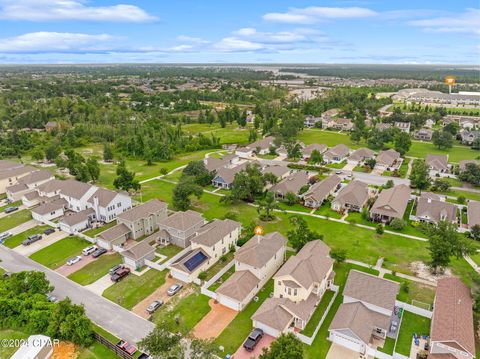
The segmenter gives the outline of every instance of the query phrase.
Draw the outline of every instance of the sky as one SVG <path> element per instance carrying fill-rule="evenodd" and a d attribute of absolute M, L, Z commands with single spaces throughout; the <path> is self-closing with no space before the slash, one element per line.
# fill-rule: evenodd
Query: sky
<path fill-rule="evenodd" d="M 0 64 L 61 63 L 364 63 L 429 64 L 480 64 L 480 0 L 430 0 L 426 1 L 398 0 L 333 1 L 303 0 L 153 0 L 146 1 L 122 0 L 96 1 L 92 0 L 0 0 Z"/>

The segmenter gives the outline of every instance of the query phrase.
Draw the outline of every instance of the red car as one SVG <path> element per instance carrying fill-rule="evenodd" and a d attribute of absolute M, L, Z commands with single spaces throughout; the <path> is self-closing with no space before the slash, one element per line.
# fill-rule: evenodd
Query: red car
<path fill-rule="evenodd" d="M 111 280 L 114 282 L 118 282 L 126 276 L 130 274 L 130 269 L 128 268 L 122 268 L 118 270 L 113 274 L 111 276 Z"/>
<path fill-rule="evenodd" d="M 121 341 L 117 343 L 117 347 L 118 347 L 129 354 L 132 355 L 137 351 L 137 348 L 134 346 L 123 340 L 121 340 Z"/>

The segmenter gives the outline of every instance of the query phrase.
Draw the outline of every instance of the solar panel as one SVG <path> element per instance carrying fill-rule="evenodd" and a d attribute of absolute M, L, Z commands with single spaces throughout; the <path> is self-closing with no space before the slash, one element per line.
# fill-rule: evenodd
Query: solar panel
<path fill-rule="evenodd" d="M 184 263 L 185 267 L 191 272 L 196 268 L 203 262 L 206 260 L 207 260 L 207 256 L 202 252 L 198 252 Z"/>

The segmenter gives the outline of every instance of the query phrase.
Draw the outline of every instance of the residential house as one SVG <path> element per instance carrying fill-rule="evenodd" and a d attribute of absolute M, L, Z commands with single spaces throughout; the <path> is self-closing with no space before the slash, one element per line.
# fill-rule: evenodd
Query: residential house
<path fill-rule="evenodd" d="M 403 184 L 391 188 L 382 190 L 370 210 L 370 217 L 375 221 L 388 223 L 395 218 L 402 219 L 408 204 L 410 197 L 411 190 L 407 185 Z"/>
<path fill-rule="evenodd" d="M 252 143 L 244 147 L 240 148 L 236 150 L 236 154 L 241 157 L 249 157 L 256 153 L 261 155 L 268 154 L 270 150 L 270 148 L 273 144 L 274 138 L 273 136 L 268 136 Z"/>
<path fill-rule="evenodd" d="M 0 193 L 6 193 L 6 188 L 17 184 L 20 179 L 28 175 L 33 172 L 38 170 L 34 167 L 30 166 L 26 166 L 22 164 L 11 161 L 5 160 L 0 160 Z"/>
<path fill-rule="evenodd" d="M 74 212 L 62 218 L 59 222 L 59 226 L 61 230 L 65 232 L 70 234 L 74 234 L 82 231 L 86 229 L 91 227 L 91 223 L 93 222 L 96 217 L 95 214 L 95 210 L 91 208 L 86 209 L 79 212 Z"/>
<path fill-rule="evenodd" d="M 262 168 L 262 172 L 263 174 L 270 173 L 274 175 L 275 175 L 278 180 L 282 180 L 289 176 L 291 172 L 291 171 L 288 167 L 281 165 L 268 165 Z"/>
<path fill-rule="evenodd" d="M 45 170 L 39 170 L 30 173 L 24 176 L 18 180 L 17 184 L 7 187 L 6 190 L 7 198 L 12 201 L 16 201 L 21 200 L 22 196 L 27 193 L 32 192 L 35 188 L 44 183 L 53 179 L 55 179 L 51 171 Z"/>
<path fill-rule="evenodd" d="M 391 123 L 377 123 L 375 127 L 377 129 L 381 132 L 387 130 L 389 130 L 393 127 Z M 391 112 L 389 112 L 387 113 L 391 114 Z"/>
<path fill-rule="evenodd" d="M 64 215 L 67 207 L 68 203 L 65 199 L 61 198 L 57 198 L 57 199 L 34 208 L 31 210 L 32 218 L 40 222 L 45 223 L 52 220 L 60 217 Z"/>
<path fill-rule="evenodd" d="M 328 147 L 324 144 L 318 144 L 314 143 L 316 144 L 311 144 L 307 146 L 302 149 L 302 154 L 303 160 L 308 161 L 311 156 L 312 152 L 315 150 L 317 150 L 320 154 L 324 154 L 328 149 Z"/>
<path fill-rule="evenodd" d="M 354 270 L 350 270 L 343 293 L 343 302 L 338 309 L 329 327 L 329 335 L 328 339 L 332 342 L 345 347 L 366 357 L 373 357 L 378 346 L 382 348 L 391 324 L 391 319 L 400 287 L 399 283 Z"/>
<path fill-rule="evenodd" d="M 371 159 L 375 157 L 375 153 L 371 149 L 365 148 L 361 148 L 356 150 L 347 158 L 347 162 L 352 165 L 358 165 L 369 159 Z"/>
<path fill-rule="evenodd" d="M 395 128 L 397 128 L 401 131 L 406 133 L 410 133 L 410 129 L 411 125 L 410 122 L 395 122 L 394 124 Z"/>
<path fill-rule="evenodd" d="M 462 144 L 468 145 L 472 145 L 474 141 L 480 137 L 480 131 L 470 131 L 464 130 L 466 131 L 462 131 L 460 135 Z"/>
<path fill-rule="evenodd" d="M 377 155 L 375 168 L 379 170 L 392 170 L 398 168 L 401 162 L 400 153 L 396 151 L 393 149 L 388 149 L 390 150 L 386 150 L 382 151 Z"/>
<path fill-rule="evenodd" d="M 118 224 L 100 233 L 95 237 L 96 243 L 99 247 L 104 248 L 108 250 L 116 250 L 121 252 L 127 240 L 131 238 L 132 233 L 129 227 L 128 227 L 123 223 L 118 223 Z"/>
<path fill-rule="evenodd" d="M 480 160 L 461 160 L 459 163 L 459 168 L 460 172 L 464 172 L 469 164 L 474 164 L 480 166 Z"/>
<path fill-rule="evenodd" d="M 472 359 L 476 356 L 475 339 L 474 318 L 472 309 L 474 305 L 474 301 L 472 300 L 470 288 L 458 278 L 454 277 L 437 279 L 436 293 L 433 308 L 433 316 L 431 321 L 430 338 L 430 347 L 428 359 L 437 359 L 458 358 Z"/>
<path fill-rule="evenodd" d="M 341 189 L 333 201 L 331 206 L 333 210 L 340 212 L 346 210 L 360 212 L 367 203 L 369 196 L 368 184 L 357 180 L 354 180 Z"/>
<path fill-rule="evenodd" d="M 59 124 L 55 121 L 48 121 L 45 125 L 45 129 L 47 132 L 51 132 L 57 129 L 58 125 Z"/>
<path fill-rule="evenodd" d="M 121 215 L 132 208 L 132 202 L 130 196 L 125 192 L 118 192 L 96 186 L 96 189 L 87 201 L 86 208 L 94 208 L 96 220 L 102 222 L 109 223 L 113 221 Z"/>
<path fill-rule="evenodd" d="M 302 187 L 308 185 L 309 177 L 308 172 L 304 171 L 299 171 L 290 175 L 274 185 L 268 190 L 273 193 L 277 197 L 283 198 L 286 194 L 290 192 L 296 195 L 298 195 Z"/>
<path fill-rule="evenodd" d="M 209 172 L 215 172 L 222 167 L 229 166 L 233 166 L 239 163 L 239 159 L 240 160 L 238 156 L 233 154 L 227 154 L 220 158 L 214 157 L 211 156 L 204 159 L 204 164 L 206 168 Z"/>
<path fill-rule="evenodd" d="M 147 236 L 152 234 L 159 229 L 159 224 L 161 220 L 167 217 L 167 204 L 157 199 L 153 199 L 149 201 L 132 208 L 118 215 L 117 220 L 117 224 L 124 224 L 131 231 L 130 237 L 136 240 L 144 236 Z"/>
<path fill-rule="evenodd" d="M 315 117 L 310 115 L 306 115 L 304 118 L 304 126 L 308 128 L 312 128 L 315 127 L 316 124 L 322 121 L 322 118 L 320 117 Z"/>
<path fill-rule="evenodd" d="M 139 242 L 128 249 L 121 252 L 123 258 L 123 262 L 128 266 L 135 269 L 139 269 L 145 266 L 146 260 L 151 261 L 155 259 L 155 248 L 150 245 L 148 240 L 146 239 Z"/>
<path fill-rule="evenodd" d="M 433 132 L 431 129 L 427 129 L 423 128 L 418 130 L 414 133 L 414 137 L 416 140 L 425 141 L 430 141 L 432 140 Z"/>
<path fill-rule="evenodd" d="M 426 165 L 429 167 L 430 171 L 430 175 L 434 176 L 441 173 L 448 173 L 449 171 L 448 159 L 448 155 L 444 155 L 428 154 L 425 160 Z"/>
<path fill-rule="evenodd" d="M 469 200 L 467 208 L 467 216 L 468 228 L 470 229 L 474 226 L 480 226 L 480 202 L 471 200 Z"/>
<path fill-rule="evenodd" d="M 315 240 L 308 243 L 294 256 L 290 257 L 274 276 L 274 288 L 273 297 L 266 299 L 252 317 L 253 327 L 262 329 L 266 334 L 276 337 L 283 333 L 303 330 L 312 316 L 323 295 L 333 282 L 334 273 L 333 268 L 334 261 L 329 257 L 330 248 L 321 240 Z"/>
<path fill-rule="evenodd" d="M 229 219 L 221 220 L 216 219 L 200 228 L 196 235 L 191 238 L 191 242 L 190 251 L 177 261 L 170 266 L 171 274 L 173 277 L 187 283 L 192 282 L 201 272 L 205 271 L 215 264 L 220 258 L 228 253 L 230 249 L 234 248 L 240 234 L 241 227 L 240 223 Z"/>
<path fill-rule="evenodd" d="M 234 167 L 226 166 L 217 169 L 216 174 L 212 181 L 212 185 L 216 187 L 228 189 L 232 187 L 234 179 L 236 174 L 247 168 L 248 162 L 243 163 L 235 166 Z"/>
<path fill-rule="evenodd" d="M 337 118 L 334 120 L 333 127 L 333 128 L 337 130 L 350 131 L 353 129 L 354 125 L 351 119 L 347 118 Z"/>
<path fill-rule="evenodd" d="M 341 178 L 334 174 L 321 181 L 316 183 L 309 188 L 308 191 L 303 194 L 304 206 L 311 208 L 319 208 L 328 197 L 336 192 L 339 187 L 341 183 Z"/>
<path fill-rule="evenodd" d="M 235 271 L 216 291 L 216 300 L 223 305 L 238 311 L 243 310 L 248 303 L 253 299 L 258 292 L 281 266 L 285 257 L 287 239 L 278 232 L 273 232 L 263 236 L 259 235 L 254 236 L 235 252 Z"/>
<path fill-rule="evenodd" d="M 348 147 L 343 144 L 339 144 L 331 148 L 324 153 L 324 161 L 328 163 L 339 163 L 341 162 L 349 155 L 350 151 Z"/>
<path fill-rule="evenodd" d="M 158 224 L 160 230 L 158 233 L 158 239 L 159 243 L 164 245 L 171 244 L 184 248 L 189 247 L 191 239 L 205 223 L 205 221 L 201 214 L 195 211 L 189 210 L 185 211 L 177 212 L 160 220 Z"/>
<path fill-rule="evenodd" d="M 445 201 L 441 201 L 439 196 L 431 193 L 423 193 L 417 200 L 416 213 L 415 215 L 416 219 L 425 222 L 433 223 L 437 223 L 440 221 L 448 221 L 453 223 L 457 223 L 457 207 L 455 204 Z"/>

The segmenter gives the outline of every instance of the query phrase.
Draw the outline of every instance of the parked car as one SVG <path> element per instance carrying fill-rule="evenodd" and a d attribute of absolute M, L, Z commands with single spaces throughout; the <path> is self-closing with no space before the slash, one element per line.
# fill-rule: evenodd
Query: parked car
<path fill-rule="evenodd" d="M 8 214 L 18 210 L 19 208 L 15 206 L 10 206 L 12 207 L 8 207 L 4 210 L 5 211 L 3 212 Z"/>
<path fill-rule="evenodd" d="M 27 239 L 22 242 L 22 244 L 26 246 L 31 244 L 37 241 L 42 239 L 42 235 L 38 234 L 36 234 L 29 236 Z"/>
<path fill-rule="evenodd" d="M 53 228 L 46 228 L 48 229 L 44 230 L 44 234 L 47 235 L 49 235 L 55 232 L 55 229 Z"/>
<path fill-rule="evenodd" d="M 128 268 L 123 268 L 118 270 L 112 275 L 111 276 L 111 280 L 114 282 L 118 282 L 125 277 L 130 274 L 130 269 Z"/>
<path fill-rule="evenodd" d="M 167 293 L 168 296 L 173 296 L 183 288 L 183 285 L 177 283 L 175 284 L 174 284 L 168 288 Z"/>
<path fill-rule="evenodd" d="M 11 272 L 4 272 L 3 274 L 3 278 L 7 278 L 11 276 Z"/>
<path fill-rule="evenodd" d="M 109 270 L 109 274 L 112 275 L 114 274 L 119 270 L 126 267 L 124 266 L 126 265 L 120 264 L 117 265 L 113 267 Z"/>
<path fill-rule="evenodd" d="M 80 256 L 77 256 L 73 257 L 69 259 L 68 259 L 66 264 L 70 266 L 75 264 L 82 260 L 82 257 Z"/>
<path fill-rule="evenodd" d="M 47 294 L 47 300 L 50 302 L 54 303 L 58 301 L 58 298 L 53 295 L 49 294 L 48 296 Z"/>
<path fill-rule="evenodd" d="M 146 308 L 146 311 L 148 314 L 152 314 L 159 308 L 164 304 L 162 300 L 155 300 Z"/>
<path fill-rule="evenodd" d="M 5 232 L 1 234 L 0 235 L 0 243 L 7 239 L 8 238 L 12 236 L 13 235 L 9 232 Z"/>
<path fill-rule="evenodd" d="M 250 334 L 244 343 L 243 346 L 246 350 L 250 352 L 254 350 L 255 347 L 259 342 L 263 336 L 263 330 L 259 329 L 260 328 L 255 328 Z"/>
<path fill-rule="evenodd" d="M 87 247 L 82 250 L 82 254 L 85 256 L 87 256 L 91 254 L 97 250 L 98 249 L 97 246 L 94 245 L 92 246 Z"/>
<path fill-rule="evenodd" d="M 97 258 L 106 253 L 107 251 L 107 250 L 103 248 L 100 248 L 96 250 L 92 253 L 92 257 L 94 258 Z"/>
<path fill-rule="evenodd" d="M 137 348 L 124 340 L 121 340 L 115 345 L 119 348 L 131 355 L 133 355 L 137 350 Z"/>
<path fill-rule="evenodd" d="M 341 170 L 337 170 L 335 173 L 335 174 L 340 175 L 343 173 Z"/>

